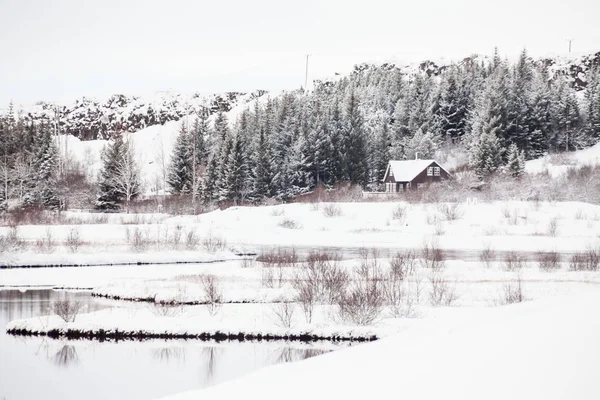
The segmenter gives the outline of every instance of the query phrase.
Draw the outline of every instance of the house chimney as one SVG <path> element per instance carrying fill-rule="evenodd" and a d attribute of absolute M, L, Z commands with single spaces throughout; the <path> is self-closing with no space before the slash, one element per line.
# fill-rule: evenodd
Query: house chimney
<path fill-rule="evenodd" d="M 420 153 L 416 152 L 415 153 L 415 160 L 418 160 L 419 159 L 418 154 Z"/>

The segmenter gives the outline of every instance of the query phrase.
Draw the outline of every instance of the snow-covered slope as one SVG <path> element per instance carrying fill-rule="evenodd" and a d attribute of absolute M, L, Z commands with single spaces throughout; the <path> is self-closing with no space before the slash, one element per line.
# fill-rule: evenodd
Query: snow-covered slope
<path fill-rule="evenodd" d="M 600 389 L 597 384 L 597 377 L 600 372 L 600 342 L 596 339 L 600 333 L 600 291 L 590 294 L 555 298 L 551 300 L 529 302 L 494 309 L 466 310 L 457 309 L 443 317 L 427 319 L 395 336 L 316 357 L 308 360 L 267 368 L 239 379 L 199 391 L 193 391 L 168 397 L 169 400 L 216 399 L 327 399 L 431 399 L 464 400 L 497 399 L 528 400 L 532 399 L 559 400 L 571 399 L 588 400 L 600 398 Z"/>
<path fill-rule="evenodd" d="M 163 175 L 168 169 L 171 155 L 176 138 L 183 123 L 189 128 L 194 122 L 196 116 L 192 114 L 183 117 L 176 121 L 169 121 L 162 125 L 154 125 L 129 133 L 124 133 L 132 143 L 135 151 L 135 159 L 141 170 L 141 181 L 146 194 L 155 194 L 164 188 Z M 59 147 L 64 154 L 68 154 L 73 160 L 85 166 L 91 180 L 95 180 L 102 166 L 101 155 L 103 149 L 110 141 L 104 139 L 88 140 L 83 140 L 71 135 L 61 135 Z M 245 108 L 252 105 L 252 101 L 264 102 L 266 96 L 252 100 L 248 99 L 232 106 L 225 114 L 230 124 L 234 124 L 237 117 Z M 215 120 L 216 114 L 212 114 L 208 120 L 210 124 Z"/>
<path fill-rule="evenodd" d="M 596 165 L 600 165 L 600 143 L 599 143 L 589 148 L 567 153 L 563 153 L 552 155 L 548 155 L 538 159 L 532 160 L 526 162 L 526 171 L 531 174 L 536 174 L 548 172 L 553 177 L 557 177 L 565 173 L 570 168 L 588 165 L 592 166 Z"/>

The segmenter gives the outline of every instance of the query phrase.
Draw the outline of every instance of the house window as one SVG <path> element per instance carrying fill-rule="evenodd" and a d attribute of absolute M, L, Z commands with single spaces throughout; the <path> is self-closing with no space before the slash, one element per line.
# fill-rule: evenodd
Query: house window
<path fill-rule="evenodd" d="M 427 176 L 433 176 L 433 167 L 428 167 L 427 170 Z"/>
<path fill-rule="evenodd" d="M 440 167 L 435 167 L 434 170 L 434 176 L 440 176 Z"/>

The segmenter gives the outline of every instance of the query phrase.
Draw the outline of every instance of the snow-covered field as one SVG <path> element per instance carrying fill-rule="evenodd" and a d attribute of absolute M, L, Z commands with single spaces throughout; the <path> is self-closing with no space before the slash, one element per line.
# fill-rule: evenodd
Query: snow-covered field
<path fill-rule="evenodd" d="M 170 400 L 215 399 L 298 399 L 321 398 L 354 399 L 444 399 L 459 400 L 501 399 L 528 400 L 533 399 L 560 400 L 569 399 L 590 400 L 600 398 L 597 376 L 600 372 L 600 341 L 600 292 L 589 293 L 529 302 L 499 308 L 473 310 L 453 309 L 438 318 L 425 319 L 395 335 L 373 343 L 363 344 L 308 360 L 266 368 L 239 379 L 199 391 L 188 392 L 166 398 Z"/>
<path fill-rule="evenodd" d="M 60 257 L 92 263 L 99 260 L 138 260 L 183 261 L 225 261 L 202 264 L 178 264 L 73 268 L 9 268 L 0 270 L 0 287 L 39 286 L 92 289 L 95 294 L 115 298 L 147 301 L 136 305 L 124 300 L 121 307 L 87 313 L 83 309 L 74 322 L 66 322 L 55 315 L 11 322 L 6 328 L 34 332 L 116 332 L 135 335 L 211 336 L 230 335 L 348 339 L 383 337 L 378 343 L 360 346 L 289 366 L 269 368 L 232 384 L 221 385 L 200 393 L 183 394 L 173 399 L 233 397 L 241 389 L 251 398 L 280 397 L 285 388 L 303 387 L 291 396 L 392 398 L 402 393 L 411 398 L 433 398 L 446 392 L 453 398 L 490 398 L 489 386 L 498 387 L 498 398 L 598 398 L 585 380 L 599 369 L 583 351 L 589 338 L 600 333 L 596 307 L 600 294 L 600 271 L 570 271 L 569 262 L 573 253 L 600 248 L 600 206 L 582 203 L 515 202 L 411 204 L 401 202 L 288 204 L 264 207 L 234 207 L 197 216 L 146 215 L 137 217 L 114 214 L 99 222 L 94 213 L 74 212 L 67 215 L 80 222 L 69 225 L 23 225 L 15 228 L 26 249 L 1 254 L 0 263 L 13 266 L 26 263 L 46 264 Z M 289 319 L 282 318 L 286 302 L 297 300 L 293 280 L 303 264 L 278 267 L 240 260 L 233 252 L 296 247 L 303 250 L 330 247 L 347 252 L 337 265 L 356 279 L 355 271 L 360 262 L 358 248 L 375 249 L 381 269 L 389 271 L 389 257 L 402 248 L 422 251 L 426 245 L 449 251 L 474 252 L 480 260 L 448 260 L 438 272 L 421 264 L 403 283 L 408 302 L 402 303 L 400 315 L 387 302 L 373 321 L 364 325 L 344 318 L 336 304 L 316 303 L 309 320 L 300 302 L 291 303 Z M 215 276 L 223 294 L 219 306 L 207 305 L 205 276 Z M 536 253 L 556 251 L 560 261 L 549 271 L 540 268 Z M 518 270 L 509 270 L 504 262 L 509 250 L 529 254 Z M 433 304 L 434 279 L 443 281 L 452 301 Z M 525 303 L 505 306 L 508 291 L 513 290 L 519 284 Z M 76 229 L 83 245 L 72 253 L 65 241 L 72 229 Z M 51 253 L 35 245 L 49 235 L 56 241 Z M 314 388 L 297 383 L 298 377 L 311 371 Z M 185 238 L 190 231 L 197 237 L 196 249 L 186 249 Z M 135 231 L 147 241 L 143 249 L 134 249 Z M 540 384 L 547 376 L 552 381 L 548 390 Z M 0 235 L 9 235 L 13 228 L 1 227 Z M 217 241 L 218 252 L 208 250 Z M 435 375 L 436 385 L 426 384 Z M 406 383 L 397 385 L 398 376 Z M 590 351 L 599 351 L 593 343 Z"/>
<path fill-rule="evenodd" d="M 405 299 L 394 308 L 385 302 L 374 321 L 362 327 L 354 320 L 345 319 L 335 304 L 316 302 L 310 319 L 300 304 L 295 302 L 297 293 L 292 283 L 304 264 L 280 268 L 256 262 L 250 265 L 236 260 L 216 264 L 43 269 L 11 269 L 0 271 L 0 282 L 10 286 L 33 284 L 60 287 L 92 287 L 94 294 L 115 298 L 147 301 L 144 307 L 127 307 L 105 310 L 79 315 L 74 322 L 66 322 L 56 316 L 30 319 L 11 322 L 7 328 L 41 333 L 55 331 L 65 333 L 69 331 L 93 333 L 118 331 L 126 335 L 184 335 L 190 337 L 205 335 L 288 336 L 306 335 L 317 338 L 357 338 L 384 337 L 400 332 L 414 324 L 449 313 L 475 311 L 484 308 L 500 306 L 506 302 L 506 291 L 509 286 L 514 290 L 517 282 L 526 301 L 546 300 L 553 297 L 599 291 L 600 271 L 570 271 L 566 261 L 551 271 L 541 270 L 536 262 L 524 262 L 518 271 L 507 271 L 504 262 L 479 262 L 447 261 L 437 275 L 424 265 L 419 265 L 403 284 Z M 204 276 L 215 276 L 220 290 L 222 303 L 238 303 L 217 305 L 213 310 L 208 304 L 207 290 L 202 280 Z M 440 304 L 433 303 L 435 277 L 441 278 L 451 299 Z M 350 276 L 363 260 L 351 259 L 337 262 Z M 285 304 L 292 300 L 289 321 L 281 317 Z M 383 273 L 389 270 L 389 259 L 377 259 Z M 187 303 L 200 303 L 194 306 L 180 306 Z M 266 273 L 272 273 L 270 280 L 266 280 Z"/>
<path fill-rule="evenodd" d="M 468 251 L 555 251 L 567 253 L 585 250 L 600 243 L 600 206 L 576 202 L 510 202 L 472 203 L 409 204 L 404 202 L 291 204 L 261 207 L 233 207 L 196 216 L 143 215 L 139 217 L 123 214 L 113 214 L 103 223 L 84 224 L 99 217 L 96 213 L 74 212 L 64 213 L 69 217 L 76 218 L 81 225 L 32 225 L 16 227 L 17 234 L 27 245 L 25 250 L 3 253 L 0 257 L 0 265 L 16 266 L 20 265 L 94 262 L 111 264 L 153 260 L 162 262 L 175 261 L 200 261 L 223 258 L 228 255 L 206 255 L 207 251 L 214 251 L 215 242 L 221 250 L 243 253 L 255 251 L 265 246 L 311 247 L 380 248 L 384 249 L 421 248 L 425 242 L 435 242 L 440 249 Z M 75 229 L 81 244 L 74 253 L 66 245 L 69 235 Z M 54 244 L 49 252 L 42 244 L 49 234 Z M 9 235 L 11 228 L 0 226 L 0 235 Z M 135 246 L 135 234 L 143 240 L 143 246 Z M 188 249 L 186 241 L 189 234 L 193 240 L 192 249 Z"/>

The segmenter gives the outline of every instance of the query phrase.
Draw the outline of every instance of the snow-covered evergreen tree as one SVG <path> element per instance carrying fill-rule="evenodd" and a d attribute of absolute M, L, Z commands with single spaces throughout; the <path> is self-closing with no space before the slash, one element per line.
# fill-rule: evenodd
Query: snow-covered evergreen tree
<path fill-rule="evenodd" d="M 254 168 L 253 193 L 256 199 L 261 200 L 268 197 L 272 194 L 271 184 L 272 178 L 270 150 L 268 138 L 265 137 L 265 128 L 260 128 L 259 138 L 255 149 L 254 156 L 255 157 Z"/>
<path fill-rule="evenodd" d="M 499 128 L 499 124 L 494 119 L 499 117 L 492 117 L 492 120 L 488 121 L 482 128 L 483 132 L 472 146 L 470 150 L 470 164 L 474 169 L 477 176 L 481 179 L 493 174 L 500 168 L 503 163 L 502 161 L 503 149 L 500 140 L 497 135 Z"/>
<path fill-rule="evenodd" d="M 251 183 L 248 177 L 248 171 L 244 140 L 242 134 L 238 131 L 234 137 L 230 139 L 231 143 L 230 151 L 228 153 L 228 158 L 225 164 L 219 187 L 219 200 L 224 201 L 232 201 L 236 204 L 246 198 L 251 192 Z"/>
<path fill-rule="evenodd" d="M 194 164 L 195 166 L 193 140 L 184 123 L 182 123 L 172 151 L 171 161 L 169 167 L 167 180 L 171 193 L 179 195 L 188 194 L 192 193 L 194 185 Z"/>
<path fill-rule="evenodd" d="M 345 151 L 345 174 L 351 183 L 359 184 L 365 186 L 368 182 L 368 159 L 366 141 L 364 136 L 363 123 L 363 119 L 359 107 L 359 101 L 352 89 L 351 89 L 345 100 L 345 112 L 344 117 L 345 121 L 342 131 L 342 136 L 343 148 Z"/>
<path fill-rule="evenodd" d="M 524 174 L 525 170 L 525 155 L 523 150 L 519 150 L 518 146 L 513 143 L 508 150 L 507 163 L 505 169 L 508 174 L 514 178 L 520 178 Z"/>
<path fill-rule="evenodd" d="M 97 208 L 106 210 L 107 209 L 111 210 L 120 209 L 124 203 L 128 212 L 130 202 L 140 194 L 141 188 L 139 168 L 134 159 L 134 150 L 130 142 L 125 142 L 123 136 L 120 135 L 102 151 L 102 159 L 103 165 L 99 179 L 99 189 L 100 193 L 96 203 Z"/>

